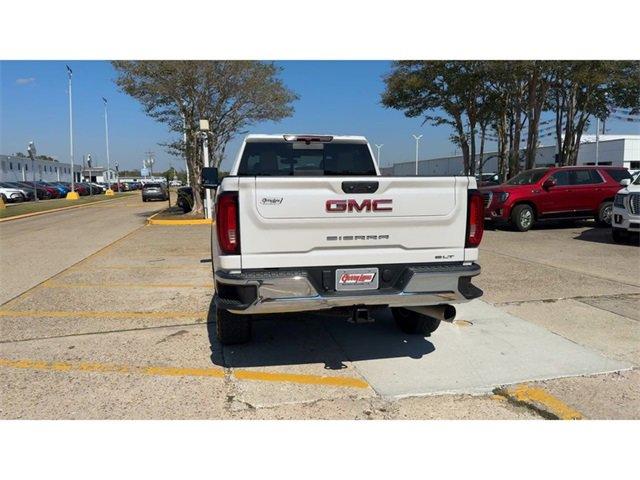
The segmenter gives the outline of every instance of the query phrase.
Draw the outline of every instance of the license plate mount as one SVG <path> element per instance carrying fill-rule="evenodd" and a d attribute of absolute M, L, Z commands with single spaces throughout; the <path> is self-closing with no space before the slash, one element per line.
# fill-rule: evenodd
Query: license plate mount
<path fill-rule="evenodd" d="M 379 283 L 379 275 L 378 268 L 348 268 L 346 269 L 336 269 L 335 274 L 335 283 L 336 291 L 351 291 L 374 290 L 378 289 Z"/>

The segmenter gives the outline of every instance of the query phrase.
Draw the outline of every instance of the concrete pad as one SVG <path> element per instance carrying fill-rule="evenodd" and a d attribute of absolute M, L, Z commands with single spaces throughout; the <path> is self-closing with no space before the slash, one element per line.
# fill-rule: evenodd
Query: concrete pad
<path fill-rule="evenodd" d="M 589 275 L 538 263 L 524 259 L 515 258 L 483 250 L 480 254 L 480 263 L 482 267 L 482 274 L 474 278 L 473 283 L 484 291 L 483 299 L 493 303 L 535 300 L 622 294 L 623 293 L 640 293 L 640 288 L 635 286 L 622 284 L 616 281 L 595 277 Z"/>
<path fill-rule="evenodd" d="M 537 262 L 546 265 L 558 267 L 575 272 L 630 285 L 640 286 L 640 251 L 636 245 L 614 243 L 611 237 L 609 228 L 597 228 L 594 222 L 582 222 L 577 225 L 559 222 L 542 224 L 527 232 L 520 232 L 504 230 L 486 230 L 481 247 L 480 259 L 486 251 Z"/>
<path fill-rule="evenodd" d="M 510 313 L 541 326 L 572 341 L 596 350 L 608 357 L 635 364 L 640 366 L 640 322 L 589 305 L 583 300 L 578 301 L 569 299 L 552 302 L 527 302 L 522 304 L 506 305 L 503 308 Z"/>
<path fill-rule="evenodd" d="M 579 301 L 606 311 L 614 313 L 624 317 L 638 321 L 640 321 L 640 295 L 636 294 L 630 294 L 628 295 L 623 295 L 607 296 L 583 298 L 578 299 Z"/>
<path fill-rule="evenodd" d="M 328 323 L 331 334 L 349 358 L 356 359 L 353 364 L 379 395 L 386 397 L 402 397 L 420 395 L 452 393 L 466 393 L 479 394 L 491 392 L 496 386 L 543 379 L 608 372 L 629 368 L 631 364 L 610 359 L 533 324 L 508 314 L 484 302 L 477 300 L 459 306 L 458 318 L 470 321 L 473 325 L 461 326 L 445 323 L 428 339 L 419 339 L 399 333 L 395 328 L 390 314 L 381 313 L 374 324 L 360 325 L 358 334 L 354 334 L 344 323 Z M 414 343 L 411 349 L 417 354 L 382 358 L 375 352 L 383 352 L 396 342 Z"/>

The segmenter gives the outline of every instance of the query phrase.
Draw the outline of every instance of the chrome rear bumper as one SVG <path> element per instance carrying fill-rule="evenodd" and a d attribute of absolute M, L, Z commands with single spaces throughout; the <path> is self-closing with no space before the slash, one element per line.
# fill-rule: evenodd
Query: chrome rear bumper
<path fill-rule="evenodd" d="M 239 314 L 260 314 L 308 311 L 355 306 L 386 306 L 395 307 L 424 306 L 463 302 L 482 296 L 482 291 L 470 283 L 471 278 L 480 273 L 480 266 L 476 264 L 464 265 L 453 265 L 432 264 L 416 266 L 407 266 L 395 286 L 376 290 L 356 292 L 337 292 L 321 288 L 306 270 L 271 270 L 234 273 L 219 270 L 215 272 L 216 291 L 215 302 L 217 307 Z"/>

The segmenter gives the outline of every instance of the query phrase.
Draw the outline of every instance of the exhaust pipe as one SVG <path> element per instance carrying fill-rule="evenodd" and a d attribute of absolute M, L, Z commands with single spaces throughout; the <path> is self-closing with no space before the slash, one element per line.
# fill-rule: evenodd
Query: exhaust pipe
<path fill-rule="evenodd" d="M 435 318 L 442 321 L 452 322 L 455 318 L 456 314 L 456 308 L 452 305 L 436 305 L 432 306 L 427 306 L 405 307 L 406 309 L 431 317 Z"/>

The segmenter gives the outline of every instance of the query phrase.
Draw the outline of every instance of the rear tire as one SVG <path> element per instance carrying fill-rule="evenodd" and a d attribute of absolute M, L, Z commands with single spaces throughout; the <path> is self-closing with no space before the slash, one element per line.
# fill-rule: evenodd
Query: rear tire
<path fill-rule="evenodd" d="M 251 327 L 251 317 L 248 315 L 237 315 L 221 309 L 216 309 L 216 333 L 218 341 L 224 345 L 229 345 L 245 343 L 251 339 L 252 328 Z"/>
<path fill-rule="evenodd" d="M 417 334 L 425 336 L 428 336 L 436 330 L 440 326 L 441 321 L 435 318 L 428 316 L 403 308 L 392 308 L 392 313 L 397 327 L 403 332 L 407 334 Z"/>
<path fill-rule="evenodd" d="M 517 205 L 512 209 L 511 216 L 511 223 L 517 230 L 522 232 L 527 231 L 531 229 L 535 221 L 535 215 L 532 207 L 525 204 Z"/>
<path fill-rule="evenodd" d="M 598 214 L 596 220 L 598 226 L 603 227 L 607 227 L 611 225 L 612 215 L 612 211 L 613 205 L 611 201 L 604 201 L 600 206 L 598 210 Z"/>

